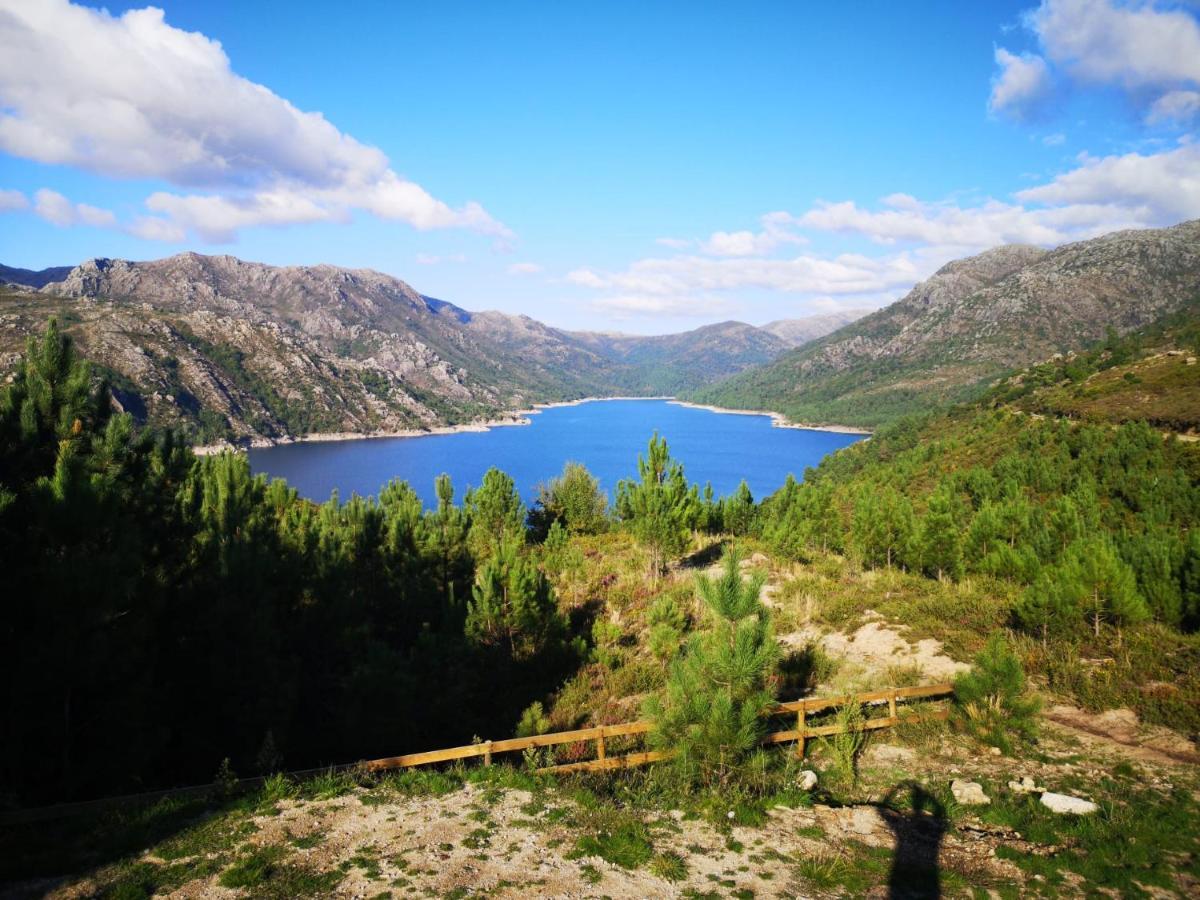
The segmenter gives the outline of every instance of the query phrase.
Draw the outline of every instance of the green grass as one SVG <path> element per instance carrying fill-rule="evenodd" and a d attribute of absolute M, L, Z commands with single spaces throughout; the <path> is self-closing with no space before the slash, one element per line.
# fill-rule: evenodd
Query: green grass
<path fill-rule="evenodd" d="M 1056 848 L 1049 856 L 1032 856 L 1001 848 L 997 854 L 1010 860 L 1031 874 L 1041 874 L 1052 886 L 1061 882 L 1063 872 L 1074 872 L 1095 888 L 1102 887 L 1124 896 L 1151 896 L 1144 886 L 1178 889 L 1180 874 L 1200 879 L 1200 833 L 1194 828 L 1200 805 L 1190 793 L 1180 788 L 1165 796 L 1153 791 L 1104 780 L 1092 790 L 1100 799 L 1100 812 L 1085 817 L 1065 816 L 1050 812 L 1032 797 L 1001 794 L 979 814 L 988 823 L 1010 826 L 1031 842 Z"/>
<path fill-rule="evenodd" d="M 238 859 L 220 875 L 219 884 L 224 887 L 245 889 L 250 896 L 283 900 L 290 898 L 323 896 L 333 889 L 343 877 L 341 872 L 318 873 L 309 867 L 288 861 L 286 848 L 277 846 L 264 846 L 253 850 Z"/>
<path fill-rule="evenodd" d="M 589 856 L 595 856 L 626 869 L 636 869 L 648 863 L 653 855 L 653 848 L 647 828 L 643 823 L 630 821 L 620 825 L 611 830 L 602 830 L 593 835 L 586 835 L 577 839 L 574 852 L 570 856 L 574 858 Z"/>

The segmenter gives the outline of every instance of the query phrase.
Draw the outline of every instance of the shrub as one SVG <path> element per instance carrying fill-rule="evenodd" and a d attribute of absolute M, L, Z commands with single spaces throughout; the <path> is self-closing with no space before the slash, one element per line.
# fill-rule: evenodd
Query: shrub
<path fill-rule="evenodd" d="M 866 718 L 862 705 L 857 699 L 850 699 L 836 710 L 835 722 L 841 730 L 830 737 L 829 747 L 833 756 L 833 766 L 839 778 L 847 784 L 857 784 L 858 772 L 857 767 L 858 761 L 867 739 L 867 735 L 863 728 Z"/>
<path fill-rule="evenodd" d="M 1022 742 L 1036 739 L 1036 715 L 1040 707 L 1040 700 L 1027 695 L 1026 679 L 1021 661 L 1002 634 L 993 636 L 975 659 L 973 669 L 957 677 L 954 683 L 955 700 L 961 717 L 967 728 L 980 739 L 1009 753 L 1013 750 L 1013 737 Z"/>
<path fill-rule="evenodd" d="M 779 654 L 766 608 L 758 600 L 763 581 L 760 575 L 743 582 L 737 553 L 726 553 L 723 575 L 716 579 L 697 577 L 697 589 L 712 618 L 711 629 L 693 636 L 685 652 L 672 663 L 664 692 L 646 702 L 646 712 L 655 723 L 650 738 L 655 747 L 673 752 L 677 765 L 687 778 L 709 785 L 727 785 L 751 752 L 756 748 L 766 726 L 763 717 L 774 701 L 767 687 Z"/>

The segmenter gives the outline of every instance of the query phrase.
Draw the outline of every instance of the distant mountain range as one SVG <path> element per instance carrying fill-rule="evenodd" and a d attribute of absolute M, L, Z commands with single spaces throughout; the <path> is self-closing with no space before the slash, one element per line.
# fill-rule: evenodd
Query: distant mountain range
<path fill-rule="evenodd" d="M 11 284 L 0 295 L 0 370 L 14 367 L 26 335 L 40 330 L 50 315 L 57 315 L 76 337 L 84 354 L 107 372 L 119 402 L 141 420 L 181 426 L 197 440 L 277 439 L 316 432 L 393 432 L 496 417 L 532 403 L 607 394 L 658 395 L 685 392 L 769 361 L 813 335 L 823 334 L 851 320 L 856 313 L 777 323 L 763 329 L 734 321 L 681 334 L 656 337 L 566 332 L 525 317 L 496 312 L 475 313 L 419 293 L 401 280 L 377 272 L 328 266 L 276 267 L 227 257 L 185 253 L 152 262 L 99 259 L 39 272 L 4 267 L 0 276 Z"/>
<path fill-rule="evenodd" d="M 776 411 L 801 422 L 874 426 L 907 414 L 978 395 L 999 375 L 1097 342 L 1111 329 L 1122 335 L 1200 302 L 1200 220 L 1162 229 L 1125 231 L 1048 250 L 1027 246 L 1005 246 L 948 264 L 897 302 L 758 367 L 692 393 L 692 399 L 725 406 Z"/>
<path fill-rule="evenodd" d="M 755 326 L 729 321 L 678 334 L 650 336 L 564 331 L 522 315 L 471 311 L 419 293 L 399 279 L 373 271 L 326 266 L 280 267 L 191 252 L 152 262 L 94 259 L 73 268 L 0 270 L 8 285 L 0 290 L 0 374 L 15 367 L 27 335 L 41 330 L 50 315 L 57 315 L 76 337 L 83 353 L 108 374 L 118 401 L 141 420 L 180 426 L 196 441 L 278 439 L 318 432 L 383 433 L 495 418 L 539 402 L 608 395 L 673 395 L 729 407 L 778 411 L 799 422 L 875 426 L 904 414 L 979 395 L 1003 373 L 1094 344 L 1111 328 L 1121 335 L 1200 304 L 1200 220 L 1165 229 L 1126 231 L 1049 250 L 1009 245 L 950 263 L 894 304 L 863 317 L 863 310 Z"/>

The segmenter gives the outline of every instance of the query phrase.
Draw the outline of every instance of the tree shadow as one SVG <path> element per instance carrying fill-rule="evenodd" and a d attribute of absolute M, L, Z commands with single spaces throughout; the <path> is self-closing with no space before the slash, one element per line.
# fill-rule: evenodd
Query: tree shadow
<path fill-rule="evenodd" d="M 894 786 L 880 803 L 879 814 L 895 834 L 895 849 L 888 884 L 888 898 L 941 898 L 939 854 L 943 837 L 949 826 L 944 805 L 922 785 L 914 781 L 905 781 Z"/>
<path fill-rule="evenodd" d="M 721 539 L 681 559 L 678 564 L 680 569 L 700 569 L 707 568 L 717 563 L 722 557 L 729 542 L 725 539 Z"/>

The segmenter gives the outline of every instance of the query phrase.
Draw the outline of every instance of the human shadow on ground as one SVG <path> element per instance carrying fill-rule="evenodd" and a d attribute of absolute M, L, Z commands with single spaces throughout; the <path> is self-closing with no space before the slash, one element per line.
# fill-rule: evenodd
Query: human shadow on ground
<path fill-rule="evenodd" d="M 939 855 L 943 837 L 949 826 L 944 805 L 922 785 L 914 781 L 904 781 L 893 787 L 879 804 L 879 813 L 895 835 L 895 850 L 888 882 L 888 898 L 941 898 Z"/>

